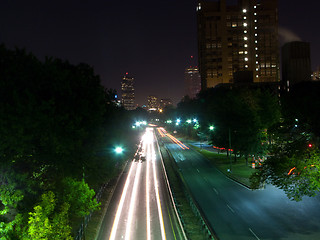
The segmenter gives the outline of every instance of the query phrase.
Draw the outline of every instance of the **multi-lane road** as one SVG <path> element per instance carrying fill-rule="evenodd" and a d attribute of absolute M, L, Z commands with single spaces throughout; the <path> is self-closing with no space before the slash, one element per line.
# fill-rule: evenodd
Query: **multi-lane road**
<path fill-rule="evenodd" d="M 116 240 L 120 239 L 131 240 L 166 240 L 185 239 L 182 231 L 178 220 L 176 217 L 173 205 L 170 198 L 170 190 L 167 185 L 167 182 L 160 155 L 153 128 L 147 128 L 139 146 L 132 160 L 128 164 L 125 170 L 119 180 L 100 228 L 98 240 Z"/>
<path fill-rule="evenodd" d="M 307 197 L 300 202 L 290 201 L 282 190 L 269 185 L 263 190 L 252 191 L 233 181 L 220 172 L 199 153 L 189 148 L 188 145 L 174 138 L 174 137 L 162 130 L 161 140 L 170 151 L 180 170 L 183 177 L 191 192 L 211 226 L 215 231 L 220 240 L 282 240 L 286 239 L 295 240 L 320 240 L 320 197 L 309 198 Z"/>

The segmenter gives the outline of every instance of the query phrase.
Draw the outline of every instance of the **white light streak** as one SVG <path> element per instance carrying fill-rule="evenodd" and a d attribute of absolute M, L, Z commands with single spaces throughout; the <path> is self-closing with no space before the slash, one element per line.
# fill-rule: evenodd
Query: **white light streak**
<path fill-rule="evenodd" d="M 131 234 L 131 227 L 132 223 L 133 213 L 135 206 L 138 185 L 141 171 L 141 163 L 138 163 L 138 168 L 135 177 L 132 194 L 131 197 L 130 205 L 129 210 L 128 218 L 127 222 L 125 239 L 128 240 L 130 240 Z"/>
<path fill-rule="evenodd" d="M 118 207 L 115 219 L 113 224 L 112 229 L 109 240 L 113 240 L 115 239 L 118 226 L 120 217 L 122 210 L 124 202 L 127 192 L 128 187 L 130 182 L 130 178 L 132 171 L 134 162 L 132 162 L 126 181 L 121 197 Z"/>

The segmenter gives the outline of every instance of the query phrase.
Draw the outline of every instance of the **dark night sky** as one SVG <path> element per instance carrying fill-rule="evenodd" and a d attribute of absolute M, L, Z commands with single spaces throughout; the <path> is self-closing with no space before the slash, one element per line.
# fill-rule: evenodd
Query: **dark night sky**
<path fill-rule="evenodd" d="M 107 87 L 119 90 L 122 75 L 127 72 L 136 78 L 136 99 L 139 104 L 146 103 L 147 95 L 155 95 L 161 98 L 172 98 L 176 104 L 184 94 L 184 69 L 189 63 L 190 55 L 197 55 L 196 20 L 196 0 L 166 0 L 150 1 L 142 0 L 138 1 L 126 0 L 53 0 L 1 0 L 0 11 L 0 43 L 4 43 L 9 48 L 16 46 L 20 48 L 24 47 L 42 60 L 45 56 L 52 56 L 68 60 L 74 64 L 85 62 L 94 67 L 96 74 L 100 75 L 102 84 Z M 319 17 L 320 1 L 316 0 L 279 0 L 279 22 L 283 33 L 287 36 L 291 32 L 302 40 L 311 43 L 312 70 L 320 65 L 320 50 Z"/>

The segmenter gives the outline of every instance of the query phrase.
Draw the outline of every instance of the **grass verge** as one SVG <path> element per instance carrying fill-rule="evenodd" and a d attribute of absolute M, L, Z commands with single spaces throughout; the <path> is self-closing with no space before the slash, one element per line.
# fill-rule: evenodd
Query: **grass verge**
<path fill-rule="evenodd" d="M 228 176 L 233 179 L 237 181 L 250 188 L 250 176 L 258 170 L 251 168 L 252 167 L 246 165 L 246 160 L 242 157 L 237 159 L 236 163 L 232 157 L 231 161 L 231 165 L 230 162 L 230 158 L 225 154 L 220 153 L 220 154 L 210 151 L 191 145 L 191 147 L 200 153 L 216 166 L 220 171 Z M 230 167 L 230 165 L 232 170 L 231 172 L 229 171 Z"/>

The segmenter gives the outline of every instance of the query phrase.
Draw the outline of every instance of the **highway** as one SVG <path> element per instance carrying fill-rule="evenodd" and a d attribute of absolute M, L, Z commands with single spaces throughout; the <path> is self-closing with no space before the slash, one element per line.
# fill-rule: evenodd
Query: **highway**
<path fill-rule="evenodd" d="M 283 191 L 271 185 L 267 185 L 266 189 L 253 191 L 248 189 L 227 177 L 218 170 L 205 158 L 202 155 L 188 147 L 188 144 L 181 142 L 163 130 L 162 136 L 158 136 L 171 153 L 177 164 L 189 189 L 205 215 L 205 217 L 217 234 L 220 240 L 283 240 L 287 239 L 294 240 L 316 240 L 320 239 L 320 196 L 312 198 L 306 197 L 300 202 L 294 202 L 289 200 Z"/>
<path fill-rule="evenodd" d="M 147 128 L 133 159 L 128 164 L 119 180 L 101 225 L 97 240 L 104 240 L 119 240 L 117 239 L 134 240 L 140 239 L 151 240 L 167 240 L 184 239 L 177 220 L 175 217 L 174 210 L 170 201 L 169 189 L 167 187 L 157 144 L 153 128 Z"/>

